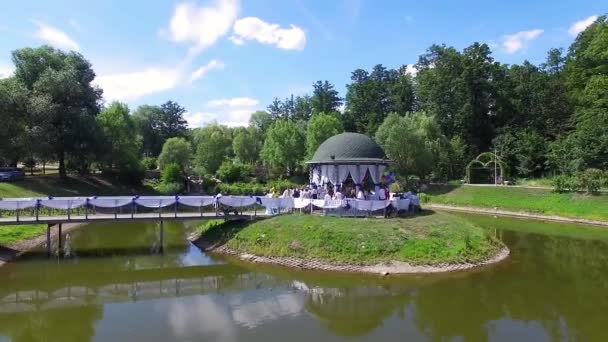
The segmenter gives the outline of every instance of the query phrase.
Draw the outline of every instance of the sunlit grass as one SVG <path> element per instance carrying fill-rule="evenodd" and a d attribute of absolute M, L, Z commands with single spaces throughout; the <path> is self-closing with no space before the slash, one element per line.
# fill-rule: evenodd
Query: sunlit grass
<path fill-rule="evenodd" d="M 410 218 L 376 219 L 326 217 L 304 215 L 284 215 L 254 222 L 208 224 L 201 227 L 202 240 L 208 243 L 218 242 L 226 243 L 231 250 L 263 256 L 288 257 L 295 257 L 339 263 L 364 265 L 390 261 L 403 261 L 415 264 L 434 264 L 468 262 L 474 262 L 486 259 L 495 253 L 501 245 L 482 229 L 459 217 L 450 214 L 429 212 L 425 214 Z"/>
<path fill-rule="evenodd" d="M 494 208 L 568 217 L 598 220 L 608 220 L 608 194 L 590 195 L 578 193 L 555 193 L 550 190 L 508 187 L 501 186 L 497 187 L 455 186 L 432 187 L 423 197 L 423 202 L 461 206 L 466 206 L 484 208 Z"/>

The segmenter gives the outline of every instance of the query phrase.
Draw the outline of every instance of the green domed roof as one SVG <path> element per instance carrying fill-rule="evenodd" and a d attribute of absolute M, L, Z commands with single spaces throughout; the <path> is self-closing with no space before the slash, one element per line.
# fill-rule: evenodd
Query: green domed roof
<path fill-rule="evenodd" d="M 348 162 L 382 162 L 387 161 L 386 155 L 380 146 L 369 137 L 363 134 L 355 133 L 343 133 L 334 136 L 328 139 L 319 146 L 312 159 L 309 163 L 325 163 Z"/>

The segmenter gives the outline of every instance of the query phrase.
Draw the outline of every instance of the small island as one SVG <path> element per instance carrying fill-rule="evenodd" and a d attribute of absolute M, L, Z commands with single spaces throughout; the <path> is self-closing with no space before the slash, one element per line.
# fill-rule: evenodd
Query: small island
<path fill-rule="evenodd" d="M 385 219 L 331 217 L 312 215 L 285 214 L 266 219 L 247 221 L 210 221 L 200 226 L 193 242 L 206 251 L 231 255 L 253 262 L 275 264 L 304 269 L 384 274 L 409 273 L 429 273 L 462 270 L 500 261 L 508 256 L 509 251 L 504 244 L 481 228 L 456 215 L 440 212 L 424 211 L 415 217 Z"/>

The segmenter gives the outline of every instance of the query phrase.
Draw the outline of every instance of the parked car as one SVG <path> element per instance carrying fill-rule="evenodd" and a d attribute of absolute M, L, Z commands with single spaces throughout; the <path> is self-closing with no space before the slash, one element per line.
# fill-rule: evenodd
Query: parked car
<path fill-rule="evenodd" d="M 25 177 L 25 173 L 22 169 L 11 167 L 0 167 L 0 181 L 10 181 L 21 180 Z"/>

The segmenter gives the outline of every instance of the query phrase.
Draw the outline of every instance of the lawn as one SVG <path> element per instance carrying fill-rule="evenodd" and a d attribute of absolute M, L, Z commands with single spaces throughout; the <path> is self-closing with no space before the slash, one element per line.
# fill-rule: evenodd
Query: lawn
<path fill-rule="evenodd" d="M 427 211 L 423 214 L 410 218 L 380 219 L 346 218 L 328 217 L 305 215 L 283 215 L 263 220 L 237 223 L 233 222 L 205 224 L 200 227 L 201 240 L 211 244 L 225 244 L 230 249 L 238 252 L 271 257 L 296 257 L 308 260 L 316 260 L 340 264 L 367 265 L 390 261 L 404 261 L 413 264 L 428 264 L 432 265 L 448 263 L 475 262 L 486 260 L 495 254 L 503 245 L 488 235 L 486 231 L 457 216 L 446 213 Z"/>
<path fill-rule="evenodd" d="M 46 225 L 11 225 L 7 226 L 0 226 L 0 245 L 9 245 L 40 236 L 42 234 L 46 231 Z"/>
<path fill-rule="evenodd" d="M 152 188 L 143 186 L 131 186 L 115 181 L 98 176 L 85 176 L 81 177 L 73 176 L 69 176 L 65 179 L 61 179 L 58 175 L 39 175 L 35 176 L 27 176 L 23 181 L 7 182 L 0 182 L 0 198 L 15 197 L 50 196 L 83 196 L 106 195 L 152 194 L 155 192 Z"/>
<path fill-rule="evenodd" d="M 596 220 L 608 220 L 608 194 L 590 195 L 579 193 L 555 193 L 550 190 L 512 187 L 496 187 L 458 186 L 451 185 L 449 186 L 434 186 L 421 196 L 423 203 L 430 203 L 483 208 L 496 208 L 506 210 L 520 211 L 539 214 L 554 215 L 566 217 L 591 219 Z"/>

